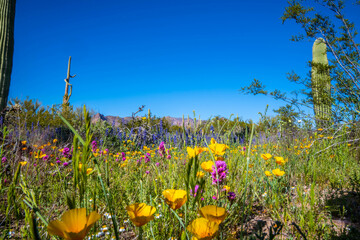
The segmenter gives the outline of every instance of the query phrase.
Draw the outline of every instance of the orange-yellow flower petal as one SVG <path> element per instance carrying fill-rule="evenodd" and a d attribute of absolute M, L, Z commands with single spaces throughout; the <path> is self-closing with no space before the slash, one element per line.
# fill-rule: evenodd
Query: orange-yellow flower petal
<path fill-rule="evenodd" d="M 66 230 L 67 229 L 65 224 L 61 221 L 56 220 L 51 222 L 48 225 L 47 230 L 49 234 L 58 236 L 63 238 L 65 237 L 64 233 Z"/>
<path fill-rule="evenodd" d="M 155 218 L 153 216 L 156 211 L 156 208 L 151 206 L 149 206 L 144 203 L 136 203 L 126 207 L 127 212 L 130 217 L 130 219 L 133 223 L 134 225 L 139 227 L 144 225 Z"/>
<path fill-rule="evenodd" d="M 272 173 L 276 176 L 282 176 L 286 173 L 283 171 L 282 171 L 278 168 L 273 170 L 272 169 Z"/>
<path fill-rule="evenodd" d="M 196 175 L 196 177 L 200 178 L 204 177 L 205 173 L 201 171 L 198 171 Z"/>
<path fill-rule="evenodd" d="M 210 221 L 215 222 L 218 224 L 219 224 L 226 218 L 227 214 L 226 209 L 224 208 L 213 205 L 203 206 L 199 211 L 200 215 Z"/>
<path fill-rule="evenodd" d="M 189 158 L 193 158 L 198 155 L 202 152 L 207 150 L 207 148 L 200 148 L 196 146 L 195 145 L 194 149 L 190 147 L 187 147 L 188 156 Z"/>
<path fill-rule="evenodd" d="M 264 154 L 261 154 L 261 156 L 264 160 L 268 160 L 271 159 L 272 155 L 268 153 Z"/>
<path fill-rule="evenodd" d="M 208 219 L 204 218 L 198 218 L 194 220 L 187 226 L 187 230 L 191 232 L 197 240 L 210 240 L 214 238 L 217 234 L 219 229 L 219 225 L 217 223 L 209 221 Z"/>
<path fill-rule="evenodd" d="M 79 209 L 73 209 L 68 211 L 64 213 L 60 221 L 57 220 L 50 222 L 47 229 L 50 234 L 59 236 L 68 240 L 77 240 L 84 239 L 87 234 L 96 221 L 100 219 L 100 215 L 96 212 L 91 212 L 89 216 L 86 216 L 86 208 L 81 208 Z"/>
<path fill-rule="evenodd" d="M 92 173 L 93 169 L 91 168 L 87 168 L 86 173 L 87 175 L 91 173 Z"/>
<path fill-rule="evenodd" d="M 163 193 L 162 193 L 165 198 L 166 203 L 174 210 L 178 209 L 179 208 L 184 204 L 186 203 L 187 199 L 187 192 L 184 190 L 166 189 L 168 190 L 164 190 Z"/>
<path fill-rule="evenodd" d="M 280 165 L 284 165 L 286 163 L 286 159 L 285 161 L 283 157 L 274 157 L 276 163 Z"/>
<path fill-rule="evenodd" d="M 226 149 L 230 148 L 225 144 L 221 144 L 214 142 L 216 143 L 213 143 L 208 146 L 211 151 L 214 155 L 221 156 L 225 154 Z"/>
<path fill-rule="evenodd" d="M 204 171 L 211 173 L 213 171 L 212 166 L 213 168 L 214 162 L 211 160 L 201 163 L 201 166 Z"/>

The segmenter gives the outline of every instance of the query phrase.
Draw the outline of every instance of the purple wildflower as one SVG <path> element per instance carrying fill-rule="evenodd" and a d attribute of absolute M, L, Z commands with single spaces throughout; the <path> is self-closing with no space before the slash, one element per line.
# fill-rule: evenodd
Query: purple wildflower
<path fill-rule="evenodd" d="M 150 156 L 152 156 L 148 153 L 146 153 L 144 159 L 145 157 L 145 163 L 151 162 L 150 161 Z"/>
<path fill-rule="evenodd" d="M 1 158 L 3 159 L 2 160 L 1 159 L 2 163 L 4 163 L 8 160 L 7 159 L 5 156 Z"/>
<path fill-rule="evenodd" d="M 71 159 L 72 156 L 71 153 L 70 149 L 66 147 L 66 148 L 63 149 L 62 154 L 65 158 Z"/>
<path fill-rule="evenodd" d="M 213 180 L 213 184 L 217 184 L 217 183 L 221 184 L 226 177 L 227 172 L 228 174 L 227 166 L 225 162 L 226 161 L 217 161 L 215 162 L 216 168 L 215 166 L 211 167 L 213 168 L 212 176 Z"/>
<path fill-rule="evenodd" d="M 191 188 L 190 191 L 190 195 L 194 196 L 195 198 L 197 193 L 197 192 L 199 188 L 199 185 L 195 185 L 194 190 L 194 192 Z"/>
<path fill-rule="evenodd" d="M 94 139 L 94 141 L 92 141 L 91 145 L 92 147 L 92 151 L 95 152 L 97 148 L 97 143 Z"/>
<path fill-rule="evenodd" d="M 64 162 L 63 165 L 65 167 L 69 165 L 69 163 L 68 162 Z"/>
<path fill-rule="evenodd" d="M 229 199 L 227 200 L 234 201 L 236 197 L 236 194 L 233 192 L 229 192 L 227 198 Z"/>
<path fill-rule="evenodd" d="M 157 161 L 156 166 L 159 166 L 161 164 L 158 162 Z"/>
<path fill-rule="evenodd" d="M 158 151 L 160 156 L 162 157 L 165 156 L 166 152 L 165 150 L 165 146 L 164 142 L 161 142 L 159 146 L 159 151 Z"/>

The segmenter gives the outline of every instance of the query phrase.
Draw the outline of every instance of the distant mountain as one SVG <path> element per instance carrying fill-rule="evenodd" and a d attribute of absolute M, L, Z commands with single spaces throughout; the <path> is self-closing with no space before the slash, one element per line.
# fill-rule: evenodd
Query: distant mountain
<path fill-rule="evenodd" d="M 119 126 L 121 122 L 124 124 L 128 123 L 132 118 L 133 117 L 123 117 L 123 118 L 116 116 L 105 116 L 99 113 L 97 113 L 92 117 L 91 122 L 92 123 L 94 124 L 99 121 L 105 121 L 117 127 Z M 182 118 L 178 118 L 167 116 L 164 118 L 172 125 L 182 126 Z M 191 127 L 194 123 L 194 120 L 192 119 L 187 119 L 186 117 L 185 121 L 185 125 L 191 125 Z M 136 118 L 140 118 L 139 116 Z"/>

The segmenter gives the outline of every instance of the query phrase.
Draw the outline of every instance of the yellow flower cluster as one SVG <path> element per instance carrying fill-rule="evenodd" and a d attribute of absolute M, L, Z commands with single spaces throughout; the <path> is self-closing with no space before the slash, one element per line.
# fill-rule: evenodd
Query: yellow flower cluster
<path fill-rule="evenodd" d="M 199 211 L 199 213 L 202 217 L 194 220 L 187 226 L 187 230 L 193 234 L 193 239 L 196 240 L 210 240 L 214 238 L 218 233 L 219 228 L 219 224 L 226 218 L 227 214 L 225 208 L 220 207 L 213 205 L 203 206 Z"/>

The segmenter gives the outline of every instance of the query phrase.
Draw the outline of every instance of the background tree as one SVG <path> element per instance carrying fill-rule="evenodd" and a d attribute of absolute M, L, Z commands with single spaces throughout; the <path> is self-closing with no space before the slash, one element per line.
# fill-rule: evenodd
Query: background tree
<path fill-rule="evenodd" d="M 14 30 L 15 10 L 16 0 L 0 0 L 0 53 L 0 113 L 4 110 L 7 105 L 11 76 L 13 60 L 14 42 Z"/>

